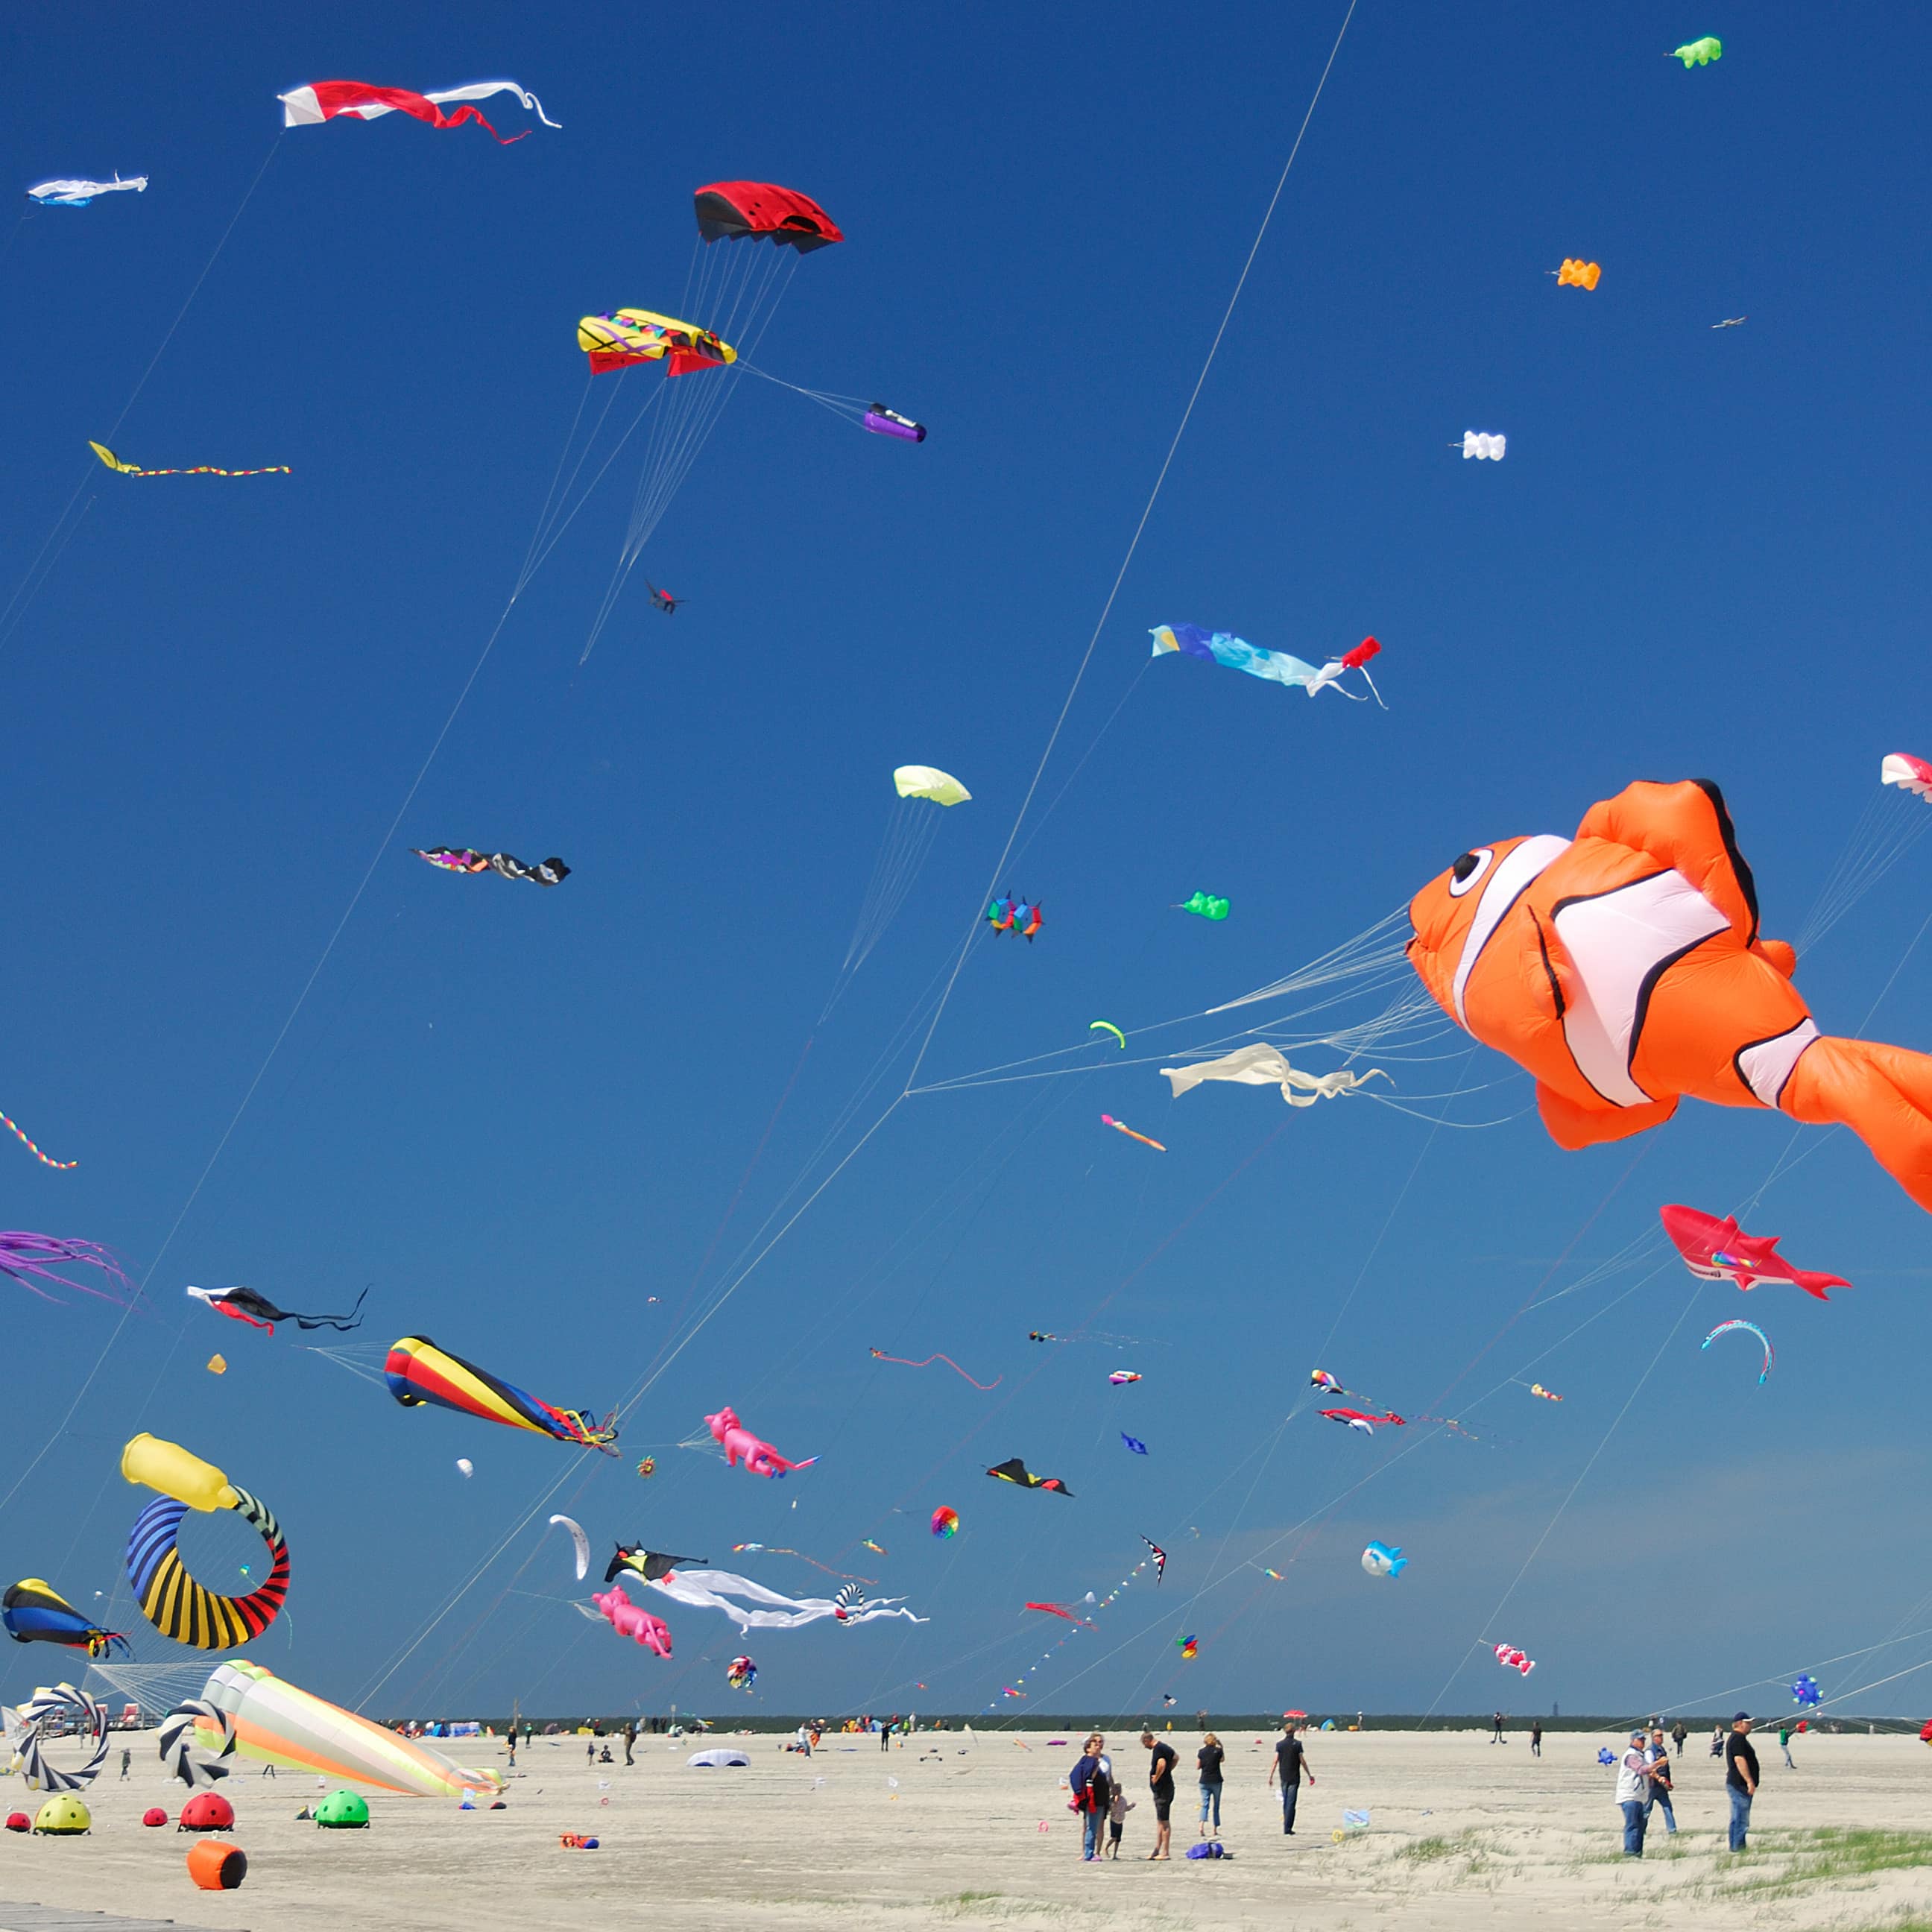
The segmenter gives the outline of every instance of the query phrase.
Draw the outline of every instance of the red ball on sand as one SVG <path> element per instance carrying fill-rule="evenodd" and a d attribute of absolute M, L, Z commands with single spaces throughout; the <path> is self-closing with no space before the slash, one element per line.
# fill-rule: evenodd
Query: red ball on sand
<path fill-rule="evenodd" d="M 148 1827 L 165 1826 L 170 1821 L 168 1812 L 159 1807 L 152 1807 L 145 1811 L 141 1820 L 142 1825 Z"/>
<path fill-rule="evenodd" d="M 10 1832 L 25 1832 L 31 1831 L 32 1820 L 23 1812 L 14 1812 L 8 1816 L 4 1822 L 4 1828 Z"/>

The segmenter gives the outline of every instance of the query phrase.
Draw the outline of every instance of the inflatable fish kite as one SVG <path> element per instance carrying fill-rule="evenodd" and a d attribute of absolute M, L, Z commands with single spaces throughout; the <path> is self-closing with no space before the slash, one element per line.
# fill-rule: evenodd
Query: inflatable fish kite
<path fill-rule="evenodd" d="M 105 182 L 82 179 L 52 179 L 38 184 L 26 190 L 26 196 L 44 206 L 86 207 L 97 196 L 118 191 L 145 192 L 149 181 L 146 176 L 123 180 L 117 176 L 112 182 Z"/>
<path fill-rule="evenodd" d="M 1371 1541 L 1365 1548 L 1360 1558 L 1361 1567 L 1372 1577 L 1390 1580 L 1399 1576 L 1408 1562 L 1400 1546 L 1388 1546 L 1378 1541 Z"/>
<path fill-rule="evenodd" d="M 1352 1408 L 1337 1408 L 1322 1410 L 1319 1413 L 1325 1419 L 1334 1420 L 1371 1436 L 1376 1424 L 1398 1426 L 1406 1426 L 1406 1419 L 1392 1410 L 1382 1414 L 1370 1414 Z"/>
<path fill-rule="evenodd" d="M 1520 1648 L 1504 1644 L 1499 1644 L 1493 1647 L 1496 1660 L 1502 1666 L 1516 1669 L 1526 1678 L 1535 1667 L 1534 1663 Z"/>
<path fill-rule="evenodd" d="M 986 1469 L 987 1475 L 1027 1488 L 1054 1492 L 1071 1498 L 1071 1492 L 1060 1479 L 1034 1476 L 1025 1466 L 1022 1460 L 1016 1456 Z"/>
<path fill-rule="evenodd" d="M 281 1309 L 250 1288 L 238 1286 L 216 1291 L 190 1286 L 185 1291 L 190 1297 L 200 1300 L 218 1313 L 273 1333 L 277 1322 L 292 1322 L 304 1331 L 328 1328 L 345 1334 L 359 1326 L 362 1318 L 360 1311 L 368 1289 L 365 1288 L 347 1315 L 305 1314 Z"/>
<path fill-rule="evenodd" d="M 618 1431 L 607 1421 L 600 1424 L 584 1412 L 553 1407 L 439 1347 L 426 1336 L 401 1337 L 388 1351 L 384 1376 L 394 1400 L 408 1408 L 430 1403 L 510 1426 L 544 1433 L 564 1442 L 610 1451 Z"/>
<path fill-rule="evenodd" d="M 1797 1121 L 1850 1127 L 1922 1207 L 1932 1210 L 1932 1058 L 1892 1046 L 1821 1035 L 1793 981 L 1793 949 L 1760 936 L 1755 886 L 1718 788 L 1706 780 L 1670 784 L 1640 782 L 1589 809 L 1573 840 L 1549 835 L 1511 838 L 1468 850 L 1411 902 L 1410 962 L 1444 1012 L 1478 1040 L 1506 1054 L 1534 1076 L 1543 1124 L 1559 1146 L 1573 1150 L 1628 1137 L 1670 1119 L 1684 1095 L 1724 1106 L 1776 1108 Z"/>
<path fill-rule="evenodd" d="M 89 446 L 103 464 L 111 470 L 124 475 L 143 477 L 210 475 L 238 478 L 270 474 L 292 474 L 290 466 L 271 466 L 257 469 L 232 470 L 206 465 L 178 468 L 148 469 L 124 460 L 104 445 L 89 440 Z"/>
<path fill-rule="evenodd" d="M 1219 1058 L 1179 1068 L 1160 1070 L 1162 1076 L 1168 1078 L 1175 1098 L 1204 1082 L 1214 1081 L 1258 1086 L 1277 1084 L 1286 1102 L 1292 1107 L 1306 1108 L 1321 1100 L 1351 1094 L 1373 1078 L 1391 1078 L 1382 1069 L 1372 1069 L 1360 1072 L 1341 1069 L 1317 1077 L 1293 1069 L 1276 1048 L 1263 1043 L 1239 1048 Z"/>
<path fill-rule="evenodd" d="M 1225 632 L 1210 632 L 1192 624 L 1162 625 L 1151 630 L 1153 657 L 1174 652 L 1208 661 L 1284 686 L 1304 687 L 1311 698 L 1330 686 L 1355 701 L 1367 701 L 1339 682 L 1345 670 L 1361 668 L 1372 692 L 1375 688 L 1364 667 L 1382 649 L 1372 637 L 1318 668 L 1288 653 L 1262 649 Z"/>
<path fill-rule="evenodd" d="M 507 853 L 486 854 L 465 848 L 412 848 L 417 856 L 440 868 L 472 875 L 492 870 L 505 878 L 528 880 L 546 887 L 553 886 L 569 875 L 572 868 L 556 856 L 535 866 L 527 866 Z"/>
<path fill-rule="evenodd" d="M 1719 1218 L 1680 1204 L 1666 1204 L 1658 1210 L 1666 1232 L 1694 1275 L 1711 1281 L 1730 1280 L 1744 1292 L 1769 1282 L 1796 1286 L 1820 1300 L 1829 1299 L 1826 1288 L 1852 1286 L 1835 1275 L 1799 1270 L 1775 1252 L 1779 1238 L 1744 1234 L 1734 1217 Z"/>
<path fill-rule="evenodd" d="M 9 1586 L 0 1597 L 0 1619 L 10 1637 L 20 1643 L 49 1642 L 85 1650 L 92 1658 L 110 1656 L 117 1645 L 123 1655 L 132 1654 L 124 1634 L 110 1631 L 97 1625 L 77 1610 L 42 1579 L 27 1578 Z"/>
<path fill-rule="evenodd" d="M 501 137 L 472 102 L 506 92 L 514 94 L 526 111 L 533 111 L 546 126 L 560 127 L 547 117 L 536 98 L 512 80 L 482 81 L 429 93 L 344 80 L 320 81 L 295 88 L 278 97 L 284 106 L 284 127 L 320 124 L 344 116 L 368 122 L 398 110 L 432 127 L 448 130 L 473 121 L 505 146 L 525 136 Z M 446 116 L 441 108 L 449 103 L 461 104 Z"/>

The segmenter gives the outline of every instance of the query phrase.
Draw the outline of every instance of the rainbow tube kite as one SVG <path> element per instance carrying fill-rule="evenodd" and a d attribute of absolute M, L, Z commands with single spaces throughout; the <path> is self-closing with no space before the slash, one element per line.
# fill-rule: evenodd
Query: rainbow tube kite
<path fill-rule="evenodd" d="M 434 1404 L 508 1426 L 547 1434 L 560 1441 L 608 1450 L 618 1432 L 608 1423 L 599 1424 L 583 1412 L 553 1407 L 438 1347 L 427 1336 L 404 1336 L 391 1347 L 386 1364 L 385 1376 L 393 1397 L 404 1407 Z"/>
<path fill-rule="evenodd" d="M 246 1660 L 224 1661 L 210 1676 L 202 1696 L 205 1704 L 232 1718 L 236 1753 L 274 1766 L 314 1772 L 330 1780 L 347 1780 L 397 1794 L 454 1799 L 469 1792 L 497 1792 L 503 1786 L 498 1774 L 460 1766 L 440 1753 L 307 1693 Z M 196 1739 L 207 1750 L 219 1752 L 225 1742 L 218 1720 L 197 1718 Z"/>

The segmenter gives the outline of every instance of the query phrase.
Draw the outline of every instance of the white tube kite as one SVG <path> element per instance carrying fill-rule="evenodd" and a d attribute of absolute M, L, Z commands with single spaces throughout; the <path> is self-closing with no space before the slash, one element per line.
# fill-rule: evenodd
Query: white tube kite
<path fill-rule="evenodd" d="M 1289 1106 L 1304 1108 L 1351 1093 L 1373 1077 L 1391 1078 L 1383 1070 L 1372 1069 L 1361 1073 L 1340 1070 L 1318 1077 L 1293 1069 L 1278 1049 L 1263 1043 L 1240 1048 L 1222 1058 L 1179 1068 L 1160 1070 L 1162 1076 L 1168 1078 L 1175 1098 L 1202 1082 L 1213 1081 L 1257 1086 L 1278 1084 L 1284 1100 Z"/>
<path fill-rule="evenodd" d="M 1501 434 L 1485 434 L 1472 430 L 1465 432 L 1462 444 L 1462 454 L 1465 460 L 1472 458 L 1501 461 L 1506 454 L 1506 436 Z"/>
<path fill-rule="evenodd" d="M 470 1792 L 494 1793 L 502 1788 L 500 1774 L 458 1766 L 442 1754 L 307 1693 L 247 1660 L 236 1659 L 220 1664 L 210 1676 L 202 1694 L 206 1704 L 232 1718 L 233 1748 L 239 1755 L 280 1766 L 310 1771 L 331 1779 L 353 1781 L 401 1795 L 457 1798 Z M 218 1724 L 198 1719 L 196 1735 L 204 1748 L 219 1750 L 224 1740 Z"/>

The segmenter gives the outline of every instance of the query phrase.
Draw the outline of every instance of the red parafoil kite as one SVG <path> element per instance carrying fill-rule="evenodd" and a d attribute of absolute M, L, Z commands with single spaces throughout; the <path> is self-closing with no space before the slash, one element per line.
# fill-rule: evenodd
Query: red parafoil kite
<path fill-rule="evenodd" d="M 843 233 L 820 205 L 807 194 L 770 183 L 740 181 L 716 182 L 698 188 L 694 194 L 694 209 L 700 235 L 707 244 L 722 239 L 771 240 L 776 245 L 794 247 L 800 254 L 843 241 Z"/>
<path fill-rule="evenodd" d="M 1668 1120 L 1684 1094 L 1724 1106 L 1776 1108 L 1802 1123 L 1849 1126 L 1921 1206 L 1932 1210 L 1932 1058 L 1890 1046 L 1821 1035 L 1792 978 L 1797 962 L 1790 945 L 1760 937 L 1755 888 L 1718 788 L 1706 780 L 1636 784 L 1587 812 L 1574 841 L 1550 835 L 1510 838 L 1467 851 L 1412 901 L 1408 958 L 1432 996 L 1457 1023 L 1533 1073 L 1543 1124 L 1558 1145 L 1571 1150 L 1624 1138 Z"/>

